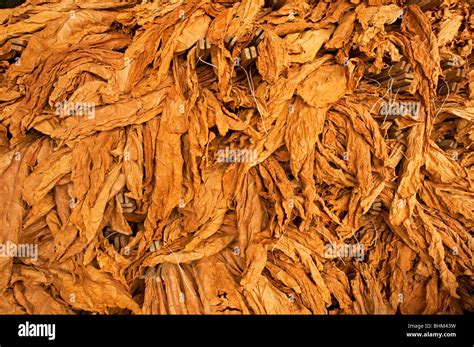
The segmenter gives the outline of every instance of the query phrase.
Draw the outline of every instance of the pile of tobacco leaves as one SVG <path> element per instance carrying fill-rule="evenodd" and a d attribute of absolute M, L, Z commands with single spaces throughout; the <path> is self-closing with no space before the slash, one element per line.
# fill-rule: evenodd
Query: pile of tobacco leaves
<path fill-rule="evenodd" d="M 170 0 L 166 1 L 28 0 L 0 10 L 0 313 L 33 314 L 426 314 L 473 312 L 474 141 L 474 2 L 463 0 L 241 0 Z"/>

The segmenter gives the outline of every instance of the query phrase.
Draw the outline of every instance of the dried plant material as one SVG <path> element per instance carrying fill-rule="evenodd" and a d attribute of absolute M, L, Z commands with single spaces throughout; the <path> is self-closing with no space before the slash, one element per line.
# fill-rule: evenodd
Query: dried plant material
<path fill-rule="evenodd" d="M 28 1 L 0 11 L 0 297 L 0 313 L 23 314 L 447 314 L 474 311 L 472 270 L 474 217 L 474 137 L 473 6 L 465 1 L 341 1 L 159 1 Z"/>

